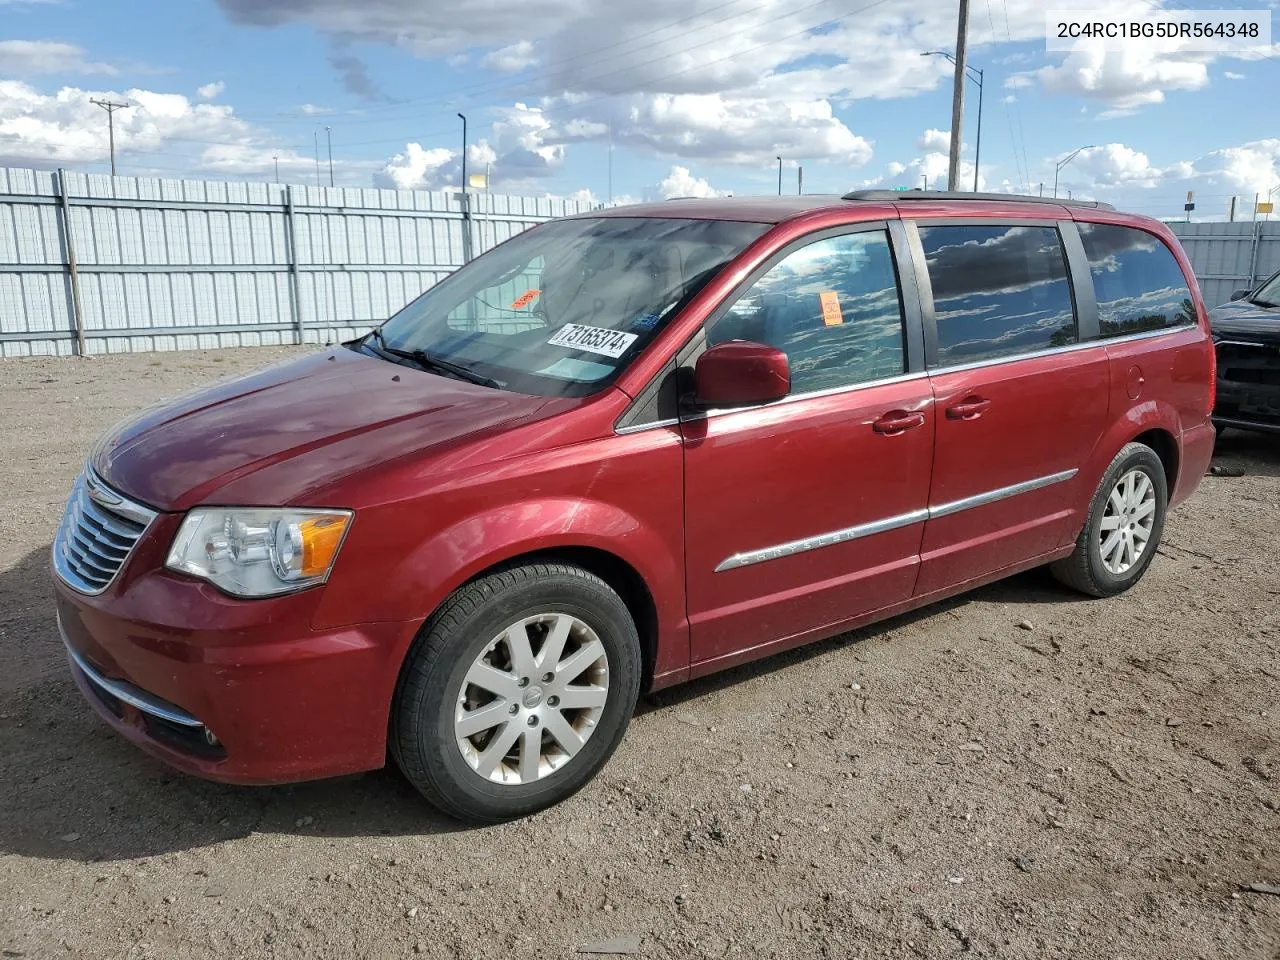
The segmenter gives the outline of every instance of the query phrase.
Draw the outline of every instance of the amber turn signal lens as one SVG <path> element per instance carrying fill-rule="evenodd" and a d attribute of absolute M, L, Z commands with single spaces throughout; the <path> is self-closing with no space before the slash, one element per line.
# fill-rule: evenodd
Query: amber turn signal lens
<path fill-rule="evenodd" d="M 325 573 L 332 563 L 343 538 L 350 518 L 343 516 L 332 516 L 305 520 L 299 526 L 302 544 L 302 555 L 301 574 L 305 577 L 319 576 Z"/>

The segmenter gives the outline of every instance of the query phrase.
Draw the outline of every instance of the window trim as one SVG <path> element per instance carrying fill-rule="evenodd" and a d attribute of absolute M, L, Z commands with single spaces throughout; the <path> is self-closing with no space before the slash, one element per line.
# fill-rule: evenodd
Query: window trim
<path fill-rule="evenodd" d="M 924 326 L 926 367 L 931 373 L 971 369 L 1060 352 L 1083 346 L 1097 346 L 1099 341 L 1087 341 L 1082 333 L 1081 308 L 1071 256 L 1062 226 L 1069 221 L 1050 218 L 980 217 L 931 217 L 904 221 L 917 267 L 916 272 L 921 291 L 922 317 Z M 1063 253 L 1063 262 L 1077 335 L 1077 343 L 953 364 L 940 362 L 935 303 L 919 230 L 920 226 L 927 227 L 952 226 L 956 227 L 989 226 L 1036 227 L 1056 230 Z M 1092 299 L 1092 278 L 1089 274 L 1089 295 Z"/>

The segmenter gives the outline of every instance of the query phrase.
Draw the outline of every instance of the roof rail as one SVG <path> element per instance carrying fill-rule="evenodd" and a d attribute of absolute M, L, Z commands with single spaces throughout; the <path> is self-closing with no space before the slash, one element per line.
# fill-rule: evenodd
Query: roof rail
<path fill-rule="evenodd" d="M 1038 203 L 1080 207 L 1104 210 L 1115 210 L 1114 206 L 1105 202 L 1093 201 L 1077 201 L 1054 198 L 1013 194 L 948 191 L 929 191 L 916 188 L 902 191 L 881 189 L 856 190 L 842 195 L 844 200 L 887 201 L 968 200 Z"/>

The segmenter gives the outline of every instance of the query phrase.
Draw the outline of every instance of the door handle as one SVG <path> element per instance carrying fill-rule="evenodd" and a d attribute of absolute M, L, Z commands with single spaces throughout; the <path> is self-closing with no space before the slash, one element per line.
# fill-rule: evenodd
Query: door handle
<path fill-rule="evenodd" d="M 872 428 L 875 432 L 886 435 L 895 435 L 900 434 L 910 429 L 922 426 L 925 422 L 925 417 L 923 413 L 911 413 L 904 411 L 893 411 L 884 415 L 872 424 Z"/>
<path fill-rule="evenodd" d="M 991 401 L 985 398 L 975 396 L 966 398 L 963 402 L 945 408 L 945 415 L 947 419 L 956 420 L 971 420 L 979 418 L 991 405 Z"/>

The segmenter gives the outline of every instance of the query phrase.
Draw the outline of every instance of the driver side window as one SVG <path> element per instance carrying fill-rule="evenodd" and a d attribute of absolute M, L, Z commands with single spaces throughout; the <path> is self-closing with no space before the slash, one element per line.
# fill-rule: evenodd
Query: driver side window
<path fill-rule="evenodd" d="M 869 231 L 821 239 L 791 253 L 746 290 L 728 311 L 707 329 L 707 345 L 736 340 L 750 340 L 770 345 L 785 352 L 790 364 L 793 394 L 803 394 L 877 380 L 906 372 L 903 314 L 894 263 L 886 231 Z"/>

